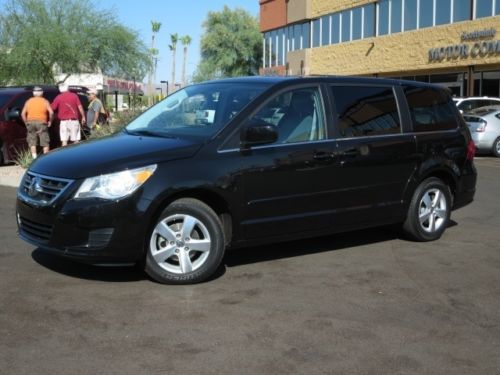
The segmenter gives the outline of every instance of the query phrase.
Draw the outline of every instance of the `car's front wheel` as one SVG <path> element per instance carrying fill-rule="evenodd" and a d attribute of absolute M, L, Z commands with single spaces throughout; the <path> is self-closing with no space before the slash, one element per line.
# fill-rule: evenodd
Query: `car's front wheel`
<path fill-rule="evenodd" d="M 409 236 L 418 241 L 431 241 L 440 238 L 447 227 L 450 219 L 452 198 L 449 187 L 440 179 L 433 177 L 425 180 L 419 185 L 415 191 L 410 204 L 406 220 L 403 226 L 404 230 Z"/>
<path fill-rule="evenodd" d="M 207 205 L 197 199 L 183 198 L 173 202 L 164 210 L 155 223 L 149 237 L 145 269 L 152 278 L 161 283 L 170 284 L 186 284 L 202 282 L 214 274 L 221 262 L 225 251 L 225 245 L 222 224 L 215 212 Z"/>

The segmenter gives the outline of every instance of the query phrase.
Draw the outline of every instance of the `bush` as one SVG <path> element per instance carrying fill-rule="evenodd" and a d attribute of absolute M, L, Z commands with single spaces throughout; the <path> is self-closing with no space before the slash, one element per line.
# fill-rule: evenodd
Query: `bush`
<path fill-rule="evenodd" d="M 28 168 L 33 161 L 33 158 L 30 149 L 21 149 L 23 150 L 18 150 L 16 151 L 16 155 L 14 159 L 14 163 L 24 169 L 28 169 Z"/>
<path fill-rule="evenodd" d="M 110 135 L 114 134 L 120 131 L 131 121 L 142 112 L 124 111 L 122 112 L 113 113 L 113 118 L 109 123 L 97 126 L 91 134 L 84 134 L 84 139 L 92 139 L 101 138 Z"/>

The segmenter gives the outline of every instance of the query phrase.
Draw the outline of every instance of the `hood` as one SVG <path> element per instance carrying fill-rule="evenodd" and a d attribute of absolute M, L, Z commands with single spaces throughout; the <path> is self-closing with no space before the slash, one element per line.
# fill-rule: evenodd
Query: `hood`
<path fill-rule="evenodd" d="M 37 158 L 30 167 L 30 171 L 48 176 L 72 179 L 84 178 L 143 166 L 178 159 L 191 157 L 200 149 L 201 143 L 186 139 L 180 139 L 130 135 L 122 132 L 115 135 L 57 149 Z"/>

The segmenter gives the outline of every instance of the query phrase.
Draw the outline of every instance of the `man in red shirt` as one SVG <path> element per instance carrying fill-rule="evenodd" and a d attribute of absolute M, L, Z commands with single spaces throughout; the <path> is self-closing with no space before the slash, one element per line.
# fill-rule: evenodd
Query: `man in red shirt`
<path fill-rule="evenodd" d="M 74 143 L 78 143 L 81 137 L 80 130 L 80 118 L 83 125 L 85 122 L 85 117 L 83 108 L 77 94 L 68 91 L 68 86 L 63 84 L 59 86 L 60 93 L 54 100 L 51 105 L 52 109 L 57 112 L 58 117 L 60 121 L 60 138 L 63 146 L 67 145 L 69 140 Z"/>

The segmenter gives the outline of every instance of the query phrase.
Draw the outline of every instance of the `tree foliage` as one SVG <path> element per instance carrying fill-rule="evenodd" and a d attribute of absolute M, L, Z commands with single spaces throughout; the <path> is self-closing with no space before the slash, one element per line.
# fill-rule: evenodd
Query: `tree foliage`
<path fill-rule="evenodd" d="M 137 33 L 120 24 L 111 10 L 100 10 L 91 0 L 10 0 L 5 6 L 0 18 L 0 84 L 13 83 L 17 84 L 30 83 L 55 83 L 55 68 L 58 67 L 63 73 L 72 74 L 101 70 L 104 74 L 140 80 L 144 77 L 150 65 L 147 49 L 138 37 Z"/>
<path fill-rule="evenodd" d="M 252 16 L 245 10 L 238 8 L 232 10 L 225 6 L 222 12 L 210 12 L 204 24 L 205 32 L 201 40 L 201 60 L 194 78 L 195 81 L 224 77 L 228 77 L 257 74 L 261 64 L 262 54 L 262 37 L 259 30 L 258 18 Z"/>

